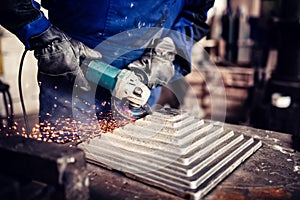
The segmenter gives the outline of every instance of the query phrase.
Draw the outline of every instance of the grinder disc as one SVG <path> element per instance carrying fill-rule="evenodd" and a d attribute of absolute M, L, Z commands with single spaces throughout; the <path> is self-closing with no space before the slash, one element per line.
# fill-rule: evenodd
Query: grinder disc
<path fill-rule="evenodd" d="M 113 114 L 115 119 L 119 119 L 124 120 L 122 119 L 136 120 L 140 118 L 144 117 L 149 114 L 151 114 L 151 107 L 147 104 L 143 106 L 137 106 L 131 103 L 125 99 L 120 100 L 115 98 L 112 98 L 112 108 Z"/>

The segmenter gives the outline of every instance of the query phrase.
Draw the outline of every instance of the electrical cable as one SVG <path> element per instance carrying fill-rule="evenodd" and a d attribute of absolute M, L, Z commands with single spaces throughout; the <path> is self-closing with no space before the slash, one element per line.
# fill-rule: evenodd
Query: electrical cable
<path fill-rule="evenodd" d="M 28 119 L 25 106 L 23 95 L 22 86 L 21 81 L 22 83 L 22 73 L 23 65 L 26 54 L 28 50 L 26 49 L 25 49 L 22 55 L 19 68 L 18 81 L 19 94 L 22 108 L 24 121 L 25 125 L 25 130 L 27 135 L 31 134 L 30 133 L 28 122 Z"/>

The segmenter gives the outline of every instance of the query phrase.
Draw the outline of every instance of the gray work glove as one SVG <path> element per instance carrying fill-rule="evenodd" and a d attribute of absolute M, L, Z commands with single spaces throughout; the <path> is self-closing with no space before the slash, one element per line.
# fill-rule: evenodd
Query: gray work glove
<path fill-rule="evenodd" d="M 139 77 L 141 81 L 145 84 L 151 89 L 153 89 L 160 85 L 164 85 L 168 83 L 174 75 L 175 71 L 173 62 L 175 58 L 176 50 L 175 45 L 173 41 L 170 37 L 166 37 L 162 39 L 155 39 L 149 48 L 149 49 L 140 59 L 133 62 L 128 65 L 129 69 L 135 72 L 135 74 Z"/>
<path fill-rule="evenodd" d="M 102 58 L 99 52 L 93 50 L 86 46 L 82 43 L 69 37 L 57 28 L 52 26 L 41 34 L 30 39 L 29 42 L 31 47 L 34 51 L 34 56 L 37 58 L 39 71 L 40 73 L 52 76 L 63 76 L 69 81 L 73 83 L 77 76 L 76 83 L 79 87 L 85 91 L 89 91 L 90 87 L 88 82 L 85 77 L 80 66 L 85 59 L 89 60 L 98 59 Z"/>

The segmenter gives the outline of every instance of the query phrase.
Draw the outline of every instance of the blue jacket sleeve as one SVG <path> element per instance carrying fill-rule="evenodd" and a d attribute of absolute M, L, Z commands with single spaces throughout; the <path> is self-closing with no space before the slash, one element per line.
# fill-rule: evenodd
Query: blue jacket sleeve
<path fill-rule="evenodd" d="M 195 41 L 199 41 L 203 37 L 209 32 L 209 26 L 205 22 L 207 18 L 207 13 L 209 9 L 213 6 L 215 0 L 185 0 L 184 8 L 183 9 L 172 28 L 174 30 L 169 37 L 173 38 L 177 48 L 177 55 L 175 61 L 176 71 L 183 75 L 188 74 L 191 70 L 190 61 L 191 63 L 191 53 L 192 47 Z"/>
<path fill-rule="evenodd" d="M 0 24 L 5 28 L 16 35 L 23 43 L 27 47 L 25 48 L 31 49 L 29 44 L 28 39 L 34 36 L 38 35 L 42 33 L 49 28 L 51 24 L 48 20 L 39 9 L 40 9 L 39 4 L 32 0 L 0 0 Z"/>

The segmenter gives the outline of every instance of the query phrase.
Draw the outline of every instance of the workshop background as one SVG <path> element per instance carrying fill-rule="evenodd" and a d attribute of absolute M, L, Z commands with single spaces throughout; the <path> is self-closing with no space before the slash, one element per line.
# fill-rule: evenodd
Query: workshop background
<path fill-rule="evenodd" d="M 3 161 L 0 167 L 0 199 L 179 199 L 260 199 L 300 199 L 300 46 L 300 0 L 215 0 L 215 6 L 209 11 L 207 23 L 212 27 L 210 33 L 195 45 L 192 54 L 193 71 L 185 79 L 195 95 L 182 93 L 178 99 L 172 91 L 178 89 L 176 82 L 165 87 L 158 103 L 167 107 L 192 109 L 195 101 L 200 105 L 197 114 L 200 119 L 181 110 L 171 109 L 160 109 L 136 123 L 130 123 L 111 134 L 94 135 L 86 140 L 59 144 L 51 142 L 41 142 L 36 139 L 20 137 L 8 137 L 7 131 L 0 135 L 0 155 Z M 19 63 L 25 46 L 13 35 L 0 26 L 0 130 L 6 130 L 8 126 L 15 123 L 24 126 L 18 86 Z M 25 59 L 22 84 L 24 99 L 31 128 L 38 123 L 38 98 L 37 67 L 33 52 L 29 52 Z M 207 86 L 211 80 L 219 79 L 217 73 L 221 74 L 221 82 Z M 224 119 L 226 123 L 211 121 L 212 117 L 216 119 Z M 212 111 L 212 102 L 216 103 L 215 108 L 221 107 Z M 209 67 L 216 69 L 218 73 L 211 71 Z M 222 93 L 225 88 L 226 102 Z M 225 102 L 226 112 L 222 110 Z M 146 168 L 150 173 L 144 173 Z"/>

